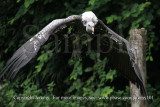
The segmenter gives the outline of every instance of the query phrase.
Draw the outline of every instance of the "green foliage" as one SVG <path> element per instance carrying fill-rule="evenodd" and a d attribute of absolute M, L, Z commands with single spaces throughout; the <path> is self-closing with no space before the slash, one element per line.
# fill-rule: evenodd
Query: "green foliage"
<path fill-rule="evenodd" d="M 110 78 L 111 82 L 112 82 L 116 73 L 116 70 L 109 70 L 108 74 L 106 75 L 106 79 L 109 80 Z"/>
<path fill-rule="evenodd" d="M 151 49 L 153 48 L 153 44 L 155 36 L 154 31 L 153 33 L 154 26 L 152 25 L 151 24 L 153 20 L 153 11 L 155 10 L 151 9 L 150 10 L 152 3 L 147 1 L 146 2 L 138 3 L 131 3 L 133 2 L 126 4 L 128 5 L 123 5 L 123 10 L 119 13 L 115 15 L 116 14 L 113 14 L 109 16 L 106 17 L 106 20 L 108 24 L 112 23 L 116 21 L 119 23 L 126 23 L 124 24 L 120 24 L 120 29 L 123 29 L 129 26 L 130 26 L 130 29 L 141 28 L 146 28 L 148 32 L 148 36 L 147 40 L 149 47 L 147 52 L 147 56 L 146 60 L 148 61 L 150 61 L 148 60 L 153 61 L 153 59 L 151 55 Z M 127 23 L 131 21 L 133 23 Z M 129 31 L 128 32 L 129 34 Z"/>
<path fill-rule="evenodd" d="M 68 32 L 68 34 L 70 34 L 72 30 L 72 27 L 69 27 Z"/>
<path fill-rule="evenodd" d="M 112 15 L 106 18 L 107 22 L 107 23 L 111 23 L 116 20 L 121 20 L 121 17 L 119 17 L 115 15 Z M 130 12 L 126 13 L 125 12 L 124 17 L 130 16 L 127 14 Z"/>
<path fill-rule="evenodd" d="M 116 82 L 119 76 L 115 70 L 108 68 L 108 57 L 101 58 L 101 53 L 98 53 L 93 50 L 78 55 L 75 53 L 66 54 L 54 53 L 55 48 L 54 37 L 53 37 L 43 46 L 35 59 L 28 66 L 21 70 L 16 79 L 12 82 L 6 80 L 0 83 L 3 88 L 0 88 L 0 106 L 13 107 L 26 107 L 31 106 L 42 107 L 46 106 L 62 107 L 66 106 L 71 107 L 87 106 L 89 107 L 93 106 L 102 107 L 111 106 L 115 107 L 130 106 L 130 100 L 109 100 L 103 99 L 104 97 L 117 96 L 117 97 L 124 96 L 128 97 L 130 91 L 127 83 L 119 86 L 119 82 Z M 152 79 L 150 84 L 147 84 L 149 95 L 155 96 L 151 105 L 158 106 L 160 101 L 159 82 L 159 69 L 155 67 L 157 64 L 158 57 L 154 57 L 159 51 L 160 44 L 159 42 L 160 36 L 159 23 L 160 11 L 159 7 L 160 3 L 158 0 L 152 1 L 142 1 L 136 0 L 132 1 L 120 0 L 122 1 L 112 0 L 83 0 L 79 1 L 75 0 L 70 1 L 40 0 L 22 0 L 10 1 L 1 1 L 0 30 L 0 70 L 2 69 L 9 58 L 19 47 L 29 39 L 24 36 L 24 27 L 27 25 L 32 25 L 36 26 L 37 30 L 35 33 L 33 28 L 29 28 L 28 34 L 33 34 L 28 37 L 31 37 L 51 21 L 58 18 L 66 17 L 73 14 L 80 14 L 85 11 L 91 10 L 112 29 L 119 34 L 123 35 L 125 38 L 129 38 L 129 30 L 131 29 L 144 27 L 147 31 L 147 55 L 146 60 L 148 64 L 147 70 L 150 74 L 148 78 L 154 78 L 155 81 Z M 14 97 L 24 97 L 26 96 L 39 96 L 46 97 L 46 100 L 22 100 L 14 99 Z M 90 100 L 57 100 L 60 96 L 83 97 L 91 97 Z M 71 25 L 65 35 L 70 35 L 75 29 Z M 89 38 L 80 42 L 83 46 L 93 39 Z M 61 46 L 64 41 L 60 39 L 58 46 L 59 53 L 62 51 Z M 71 42 L 75 45 L 78 39 L 75 39 Z M 101 97 L 101 99 L 93 99 L 93 97 Z M 65 34 L 58 36 L 62 38 Z M 53 99 L 53 96 L 57 97 L 57 99 Z M 75 59 L 73 54 L 77 55 Z"/>
<path fill-rule="evenodd" d="M 21 17 L 28 11 L 26 7 L 23 5 L 19 8 L 19 9 L 15 16 L 12 20 L 9 21 L 10 24 L 13 24 L 15 20 L 17 20 Z"/>
<path fill-rule="evenodd" d="M 97 9 L 111 1 L 112 0 L 101 0 L 101 2 L 100 2 L 96 0 L 89 0 L 88 5 L 89 3 L 89 7 L 85 9 L 87 10 L 86 11 L 94 10 Z"/>
<path fill-rule="evenodd" d="M 35 67 L 37 72 L 39 72 L 43 69 L 42 68 L 47 61 L 53 56 L 53 51 L 49 50 L 46 52 L 42 51 L 42 53 L 37 59 L 38 62 L 39 60 L 39 64 L 36 66 Z"/>
<path fill-rule="evenodd" d="M 26 8 L 27 8 L 36 1 L 34 0 L 25 0 L 24 5 Z"/>
<path fill-rule="evenodd" d="M 81 59 L 78 59 L 78 61 L 76 61 L 76 64 L 75 62 L 73 70 L 70 76 L 70 80 L 74 79 L 75 81 L 79 75 L 82 75 L 82 66 Z"/>

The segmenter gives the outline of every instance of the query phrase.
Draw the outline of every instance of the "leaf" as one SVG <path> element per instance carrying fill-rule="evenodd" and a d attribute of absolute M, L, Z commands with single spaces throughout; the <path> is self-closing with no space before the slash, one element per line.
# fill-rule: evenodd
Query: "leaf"
<path fill-rule="evenodd" d="M 107 80 L 111 80 L 112 83 L 114 77 L 116 74 L 116 70 L 112 70 L 110 69 L 106 76 L 106 77 Z"/>
<path fill-rule="evenodd" d="M 89 11 L 97 9 L 102 6 L 106 4 L 110 1 L 112 0 L 100 0 L 102 1 L 94 0 L 89 0 L 88 4 L 91 5 L 85 9 L 85 11 Z"/>
<path fill-rule="evenodd" d="M 27 8 L 36 1 L 34 0 L 25 0 L 24 5 L 26 8 Z"/>
<path fill-rule="evenodd" d="M 22 0 L 18 0 L 16 2 L 18 3 Z"/>
<path fill-rule="evenodd" d="M 152 4 L 150 3 L 152 2 L 146 2 L 142 4 L 140 8 L 140 11 L 142 11 L 147 7 Z"/>
<path fill-rule="evenodd" d="M 23 16 L 28 10 L 23 4 L 19 9 L 14 18 L 9 21 L 8 23 L 12 25 L 14 22 L 16 20 Z"/>
<path fill-rule="evenodd" d="M 53 1 L 51 0 L 44 0 L 44 3 L 42 4 L 46 5 L 47 3 L 51 3 Z"/>
<path fill-rule="evenodd" d="M 53 89 L 53 88 L 55 85 L 54 81 L 50 82 L 52 83 L 47 84 L 49 92 L 52 93 Z"/>
<path fill-rule="evenodd" d="M 151 56 L 147 56 L 146 59 L 146 61 L 148 61 L 150 57 Z"/>
<path fill-rule="evenodd" d="M 29 79 L 27 79 L 19 86 L 24 87 L 25 87 L 25 86 L 30 85 L 31 81 L 31 79 L 27 78 Z M 26 88 L 27 88 L 28 87 L 26 87 Z"/>
<path fill-rule="evenodd" d="M 44 65 L 44 63 L 41 63 L 36 66 L 35 67 L 37 72 L 40 72 Z"/>
<path fill-rule="evenodd" d="M 71 25 L 68 29 L 68 32 L 66 33 L 70 34 L 72 30 L 72 29 Z"/>
<path fill-rule="evenodd" d="M 129 17 L 131 13 L 129 12 L 131 11 L 123 11 L 123 14 L 122 12 L 123 16 L 124 20 L 125 19 Z"/>
<path fill-rule="evenodd" d="M 111 86 L 106 86 L 106 87 L 102 89 L 101 94 L 101 96 L 108 97 L 108 95 L 112 93 L 113 92 L 113 88 L 109 87 Z"/>
<path fill-rule="evenodd" d="M 92 67 L 87 67 L 85 70 L 85 72 L 89 72 L 93 70 Z"/>
<path fill-rule="evenodd" d="M 145 20 L 143 26 L 146 27 L 149 25 L 150 25 L 151 22 L 149 20 Z"/>
<path fill-rule="evenodd" d="M 77 79 L 77 80 L 73 82 L 72 86 L 67 90 L 67 93 L 73 92 L 76 88 L 77 90 L 81 88 L 82 84 L 82 82 L 80 82 L 80 79 Z"/>
<path fill-rule="evenodd" d="M 89 42 L 93 40 L 93 38 L 87 38 L 87 39 L 82 41 L 82 45 L 85 45 Z"/>
<path fill-rule="evenodd" d="M 71 66 L 74 64 L 74 60 L 73 59 L 69 59 L 68 63 L 70 67 Z"/>
<path fill-rule="evenodd" d="M 150 57 L 150 61 L 153 61 L 153 57 L 151 55 Z"/>
<path fill-rule="evenodd" d="M 140 6 L 136 3 L 135 2 L 132 6 L 131 11 L 130 10 L 131 14 L 136 13 L 137 13 L 137 11 L 139 7 Z"/>
<path fill-rule="evenodd" d="M 90 88 L 85 88 L 84 86 L 83 91 L 83 96 L 91 95 L 93 92 Z"/>
<path fill-rule="evenodd" d="M 70 80 L 73 80 L 71 79 L 76 80 L 78 76 L 78 75 L 82 75 L 82 67 L 81 58 L 79 58 L 74 65 L 74 68 L 71 74 L 70 75 Z"/>
<path fill-rule="evenodd" d="M 112 16 L 106 17 L 106 19 L 107 23 L 111 23 L 119 18 L 118 17 L 117 15 L 110 15 Z"/>
<path fill-rule="evenodd" d="M 56 85 L 55 84 L 53 81 L 51 83 L 47 84 L 48 87 L 52 87 Z"/>
<path fill-rule="evenodd" d="M 87 51 L 87 54 L 85 54 L 91 58 L 89 59 L 96 60 L 97 58 L 97 56 L 98 58 L 100 54 L 94 51 Z"/>
<path fill-rule="evenodd" d="M 154 45 L 155 44 L 151 43 L 149 45 L 149 49 L 151 49 Z"/>
<path fill-rule="evenodd" d="M 93 96 L 97 96 L 98 97 L 100 95 L 101 89 L 100 88 L 96 89 L 96 90 L 93 94 Z"/>
<path fill-rule="evenodd" d="M 90 3 L 88 4 L 93 6 L 95 2 L 95 0 L 91 0 L 88 2 Z"/>

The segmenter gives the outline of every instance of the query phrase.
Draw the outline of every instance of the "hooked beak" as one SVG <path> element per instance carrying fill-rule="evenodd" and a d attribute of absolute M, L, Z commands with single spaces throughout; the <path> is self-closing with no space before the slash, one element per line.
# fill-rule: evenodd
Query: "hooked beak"
<path fill-rule="evenodd" d="M 94 34 L 94 27 L 92 27 L 92 28 L 91 31 L 92 29 L 92 34 Z"/>

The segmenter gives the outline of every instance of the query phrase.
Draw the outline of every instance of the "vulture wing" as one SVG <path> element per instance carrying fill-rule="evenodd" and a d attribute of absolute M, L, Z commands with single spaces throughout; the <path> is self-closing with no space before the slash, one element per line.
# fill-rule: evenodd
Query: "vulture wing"
<path fill-rule="evenodd" d="M 54 20 L 39 32 L 33 37 L 29 40 L 16 51 L 11 58 L 7 63 L 5 67 L 0 71 L 0 79 L 5 75 L 6 75 L 8 79 L 13 80 L 16 75 L 20 69 L 26 65 L 31 59 L 35 57 L 40 48 L 48 39 L 52 32 L 58 30 L 62 30 L 60 29 L 56 29 L 59 28 L 63 25 L 72 21 L 81 20 L 81 15 L 74 15 L 63 19 L 60 19 Z M 137 83 L 139 87 L 140 85 L 141 93 L 145 96 L 147 96 L 147 93 L 145 89 L 143 80 L 138 66 L 135 60 L 135 57 L 133 52 L 128 41 L 120 36 L 114 32 L 109 28 L 100 20 L 98 20 L 98 25 L 102 28 L 104 32 L 110 35 L 110 36 L 107 43 L 109 43 L 110 39 L 112 41 L 117 41 L 113 43 L 113 49 L 109 52 L 104 54 L 109 57 L 109 63 L 112 69 L 113 68 L 114 68 L 121 72 L 124 76 L 134 83 Z M 104 48 L 108 48 L 109 46 L 110 45 L 106 44 L 101 43 L 103 49 Z M 96 31 L 98 32 L 101 31 L 100 29 L 98 30 L 95 30 L 95 34 L 97 34 Z M 119 48 L 120 46 L 122 50 L 124 49 L 125 51 L 119 51 Z"/>
<path fill-rule="evenodd" d="M 77 20 L 81 20 L 81 15 L 74 15 L 67 17 L 68 18 L 54 20 L 50 23 L 44 28 L 33 37 L 29 40 L 16 51 L 11 58 L 7 63 L 5 67 L 0 71 L 0 79 L 5 75 L 8 77 L 6 78 L 11 80 L 14 79 L 14 78 L 20 69 L 26 65 L 31 59 L 35 57 L 41 46 L 42 45 L 46 42 L 53 31 L 54 31 L 61 26 L 69 22 Z"/>
<path fill-rule="evenodd" d="M 122 37 L 117 34 L 109 28 L 100 20 L 98 22 L 98 26 L 103 29 L 104 32 L 108 34 L 108 38 L 110 38 L 106 41 L 110 43 L 108 44 L 105 44 L 101 43 L 102 46 L 100 47 L 105 48 L 110 48 L 110 46 L 108 45 L 112 45 L 111 50 L 108 51 L 110 52 L 104 53 L 104 55 L 109 57 L 109 64 L 111 68 L 116 69 L 121 72 L 122 75 L 132 82 L 138 84 L 136 85 L 141 87 L 140 88 L 142 95 L 146 97 L 148 95 L 144 85 L 144 82 L 142 76 L 140 72 L 140 70 L 135 59 L 135 56 L 132 50 L 128 41 Z"/>

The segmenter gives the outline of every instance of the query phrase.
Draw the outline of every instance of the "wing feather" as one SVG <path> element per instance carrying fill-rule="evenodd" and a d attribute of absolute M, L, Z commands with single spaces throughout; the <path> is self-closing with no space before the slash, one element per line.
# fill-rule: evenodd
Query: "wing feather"
<path fill-rule="evenodd" d="M 0 72 L 0 79 L 5 75 L 7 75 L 7 79 L 12 79 L 10 80 L 14 79 L 14 78 L 20 69 L 26 65 L 29 61 L 37 55 L 37 53 L 39 50 L 41 46 L 42 45 L 47 41 L 52 32 L 56 30 L 58 28 L 65 24 L 75 20 L 81 20 L 81 15 L 73 15 L 71 16 L 70 16 L 66 18 L 62 19 L 58 19 L 54 20 L 45 27 L 33 37 L 29 40 L 17 50 L 9 60 L 5 66 Z"/>
<path fill-rule="evenodd" d="M 112 67 L 115 68 L 122 73 L 124 77 L 125 77 L 129 80 L 134 83 L 137 83 L 139 87 L 140 85 L 141 94 L 146 97 L 148 96 L 147 92 L 145 88 L 144 82 L 142 78 L 142 76 L 140 72 L 140 70 L 138 66 L 138 65 L 135 60 L 135 56 L 132 50 L 128 41 L 117 34 L 109 28 L 100 20 L 99 21 L 99 25 L 104 29 L 106 33 L 111 35 L 111 36 L 110 40 L 111 38 L 114 42 L 115 40 L 115 39 L 122 42 L 126 49 L 127 53 L 120 53 L 113 51 L 109 54 L 108 53 L 109 59 L 110 60 L 111 58 L 111 61 L 110 62 Z M 118 43 L 115 45 L 119 45 Z M 128 67 L 128 69 L 125 68 Z M 149 101 L 148 101 L 149 103 L 151 102 Z M 118 61 L 119 59 L 119 63 Z"/>

